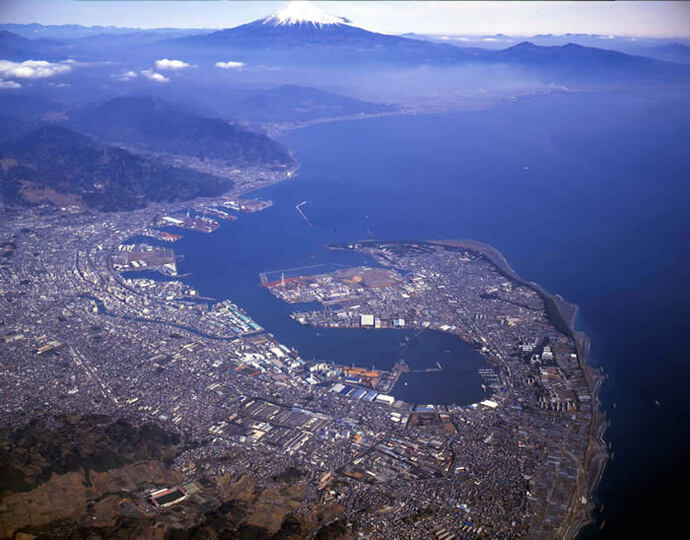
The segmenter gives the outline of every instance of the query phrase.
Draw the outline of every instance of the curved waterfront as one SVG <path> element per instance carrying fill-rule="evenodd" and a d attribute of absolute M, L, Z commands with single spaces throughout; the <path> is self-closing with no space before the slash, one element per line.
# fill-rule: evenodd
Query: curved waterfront
<path fill-rule="evenodd" d="M 568 146 L 572 133 L 586 133 L 602 114 L 616 113 L 616 118 L 656 118 L 664 103 L 643 108 L 633 95 L 556 96 L 489 110 L 430 117 L 386 118 L 315 126 L 286 135 L 285 142 L 302 164 L 297 177 L 252 195 L 275 200 L 274 207 L 226 224 L 209 236 L 190 232 L 172 247 L 187 257 L 177 266 L 180 273 L 193 273 L 184 280 L 206 296 L 232 299 L 285 344 L 296 347 L 306 359 L 311 333 L 288 318 L 291 310 L 260 287 L 258 272 L 329 262 L 356 265 L 367 263 L 360 255 L 342 252 L 328 253 L 324 245 L 368 238 L 471 238 L 497 247 L 519 274 L 581 306 L 577 324 L 592 337 L 592 363 L 603 363 L 610 376 L 601 391 L 611 424 L 605 436 L 617 455 L 606 467 L 598 497 L 606 504 L 607 529 L 617 530 L 630 514 L 660 505 L 649 497 L 631 497 L 642 481 L 662 488 L 675 482 L 664 468 L 688 446 L 685 434 L 679 444 L 661 448 L 655 443 L 676 430 L 688 413 L 687 378 L 678 370 L 683 356 L 688 289 L 680 278 L 688 262 L 686 161 L 660 179 L 652 169 L 629 170 L 630 155 L 612 154 L 604 164 L 589 146 Z M 639 142 L 639 136 L 624 123 L 611 125 L 622 141 Z M 656 122 L 653 135 L 660 141 L 672 140 L 663 123 Z M 307 225 L 294 208 L 304 200 L 310 201 L 302 208 L 314 226 Z M 634 480 L 628 473 L 631 467 L 640 472 Z"/>

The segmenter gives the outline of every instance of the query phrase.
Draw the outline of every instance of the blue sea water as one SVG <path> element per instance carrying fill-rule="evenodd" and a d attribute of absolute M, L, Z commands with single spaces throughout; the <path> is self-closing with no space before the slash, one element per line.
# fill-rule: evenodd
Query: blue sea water
<path fill-rule="evenodd" d="M 274 206 L 260 213 L 244 215 L 210 235 L 187 232 L 174 248 L 185 255 L 178 269 L 204 296 L 232 299 L 273 334 L 308 358 L 329 355 L 336 361 L 385 367 L 398 355 L 404 334 L 355 331 L 302 328 L 288 318 L 292 309 L 261 289 L 257 273 L 322 263 L 365 264 L 361 255 L 325 249 L 328 243 L 370 238 L 389 239 L 471 238 L 497 247 L 519 274 L 581 306 L 577 326 L 592 335 L 592 363 L 603 366 L 610 377 L 602 389 L 602 403 L 612 423 L 606 435 L 615 457 L 606 468 L 597 500 L 606 506 L 598 519 L 607 523 L 600 533 L 595 526 L 584 535 L 618 536 L 631 530 L 660 532 L 683 507 L 670 491 L 684 485 L 689 455 L 688 340 L 690 333 L 690 288 L 687 282 L 690 259 L 690 149 L 690 100 L 682 95 L 645 95 L 628 93 L 558 95 L 503 105 L 494 109 L 439 115 L 383 118 L 317 125 L 290 133 L 283 139 L 302 165 L 297 177 L 253 194 L 274 200 Z M 419 337 L 422 351 L 410 361 L 431 364 L 453 349 L 457 386 L 444 389 L 449 400 L 477 399 L 476 352 L 458 340 L 449 344 L 431 333 Z M 302 208 L 312 225 L 304 221 L 294 206 L 306 200 Z M 425 381 L 432 389 L 439 379 Z"/>

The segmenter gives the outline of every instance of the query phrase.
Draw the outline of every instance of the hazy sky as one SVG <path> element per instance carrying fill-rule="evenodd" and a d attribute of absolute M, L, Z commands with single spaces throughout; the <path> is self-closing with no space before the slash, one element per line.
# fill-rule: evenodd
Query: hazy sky
<path fill-rule="evenodd" d="M 371 30 L 389 33 L 415 32 L 419 33 L 494 34 L 532 35 L 540 33 L 589 33 L 642 36 L 690 37 L 690 2 L 418 2 L 414 1 L 388 2 L 339 1 L 318 3 L 331 13 L 349 18 L 355 24 Z M 131 26 L 136 27 L 230 27 L 262 17 L 274 11 L 284 3 L 271 1 L 179 0 L 136 1 L 64 0 L 0 0 L 0 22 Z"/>

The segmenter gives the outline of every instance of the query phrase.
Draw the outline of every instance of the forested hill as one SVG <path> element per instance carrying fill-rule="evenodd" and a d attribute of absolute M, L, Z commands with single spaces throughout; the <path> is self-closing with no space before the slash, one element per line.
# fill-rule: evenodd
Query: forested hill
<path fill-rule="evenodd" d="M 40 124 L 29 128 L 18 129 L 14 124 L 11 131 L 21 133 L 18 138 L 0 137 L 0 164 L 0 189 L 5 202 L 29 205 L 49 202 L 61 206 L 77 205 L 105 211 L 127 210 L 144 207 L 149 202 L 189 200 L 194 197 L 219 195 L 233 187 L 230 181 L 189 169 L 164 165 L 122 149 L 104 145 L 87 136 L 57 125 Z"/>
<path fill-rule="evenodd" d="M 195 158 L 218 160 L 238 166 L 256 166 L 285 168 L 293 165 L 293 160 L 285 147 L 267 136 L 219 118 L 208 118 L 178 106 L 153 97 L 119 97 L 92 108 L 70 114 L 71 124 L 80 130 L 107 141 L 131 145 L 153 152 L 190 156 Z"/>

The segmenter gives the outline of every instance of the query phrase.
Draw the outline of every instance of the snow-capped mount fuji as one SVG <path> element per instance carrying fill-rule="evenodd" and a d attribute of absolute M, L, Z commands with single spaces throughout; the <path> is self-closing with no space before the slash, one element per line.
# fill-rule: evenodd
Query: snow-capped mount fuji
<path fill-rule="evenodd" d="M 348 24 L 350 21 L 344 18 L 332 15 L 317 5 L 306 0 L 293 0 L 271 15 L 263 19 L 263 24 L 278 26 L 309 25 L 320 28 L 330 25 L 335 25 Z"/>
<path fill-rule="evenodd" d="M 526 42 L 501 50 L 494 50 L 456 46 L 395 35 L 372 32 L 356 26 L 346 19 L 328 13 L 315 3 L 302 0 L 290 2 L 271 15 L 244 25 L 207 34 L 178 38 L 172 43 L 207 54 L 230 54 L 249 63 L 278 63 L 284 65 L 350 65 L 387 63 L 401 65 L 473 63 L 518 66 L 522 69 L 530 69 L 538 80 L 570 80 L 615 77 L 622 80 L 641 76 L 652 77 L 676 76 L 684 67 L 607 50 L 572 45 L 545 47 Z M 689 74 L 683 71 L 682 76 L 687 78 Z"/>
<path fill-rule="evenodd" d="M 368 60 L 389 59 L 420 61 L 450 61 L 467 57 L 467 52 L 452 46 L 373 32 L 357 27 L 345 18 L 330 14 L 314 3 L 302 0 L 290 2 L 274 13 L 261 19 L 236 27 L 201 35 L 189 36 L 172 40 L 177 45 L 220 48 L 227 50 L 270 51 L 290 58 L 294 62 L 306 60 L 333 60 L 336 55 L 340 59 L 355 57 Z"/>

